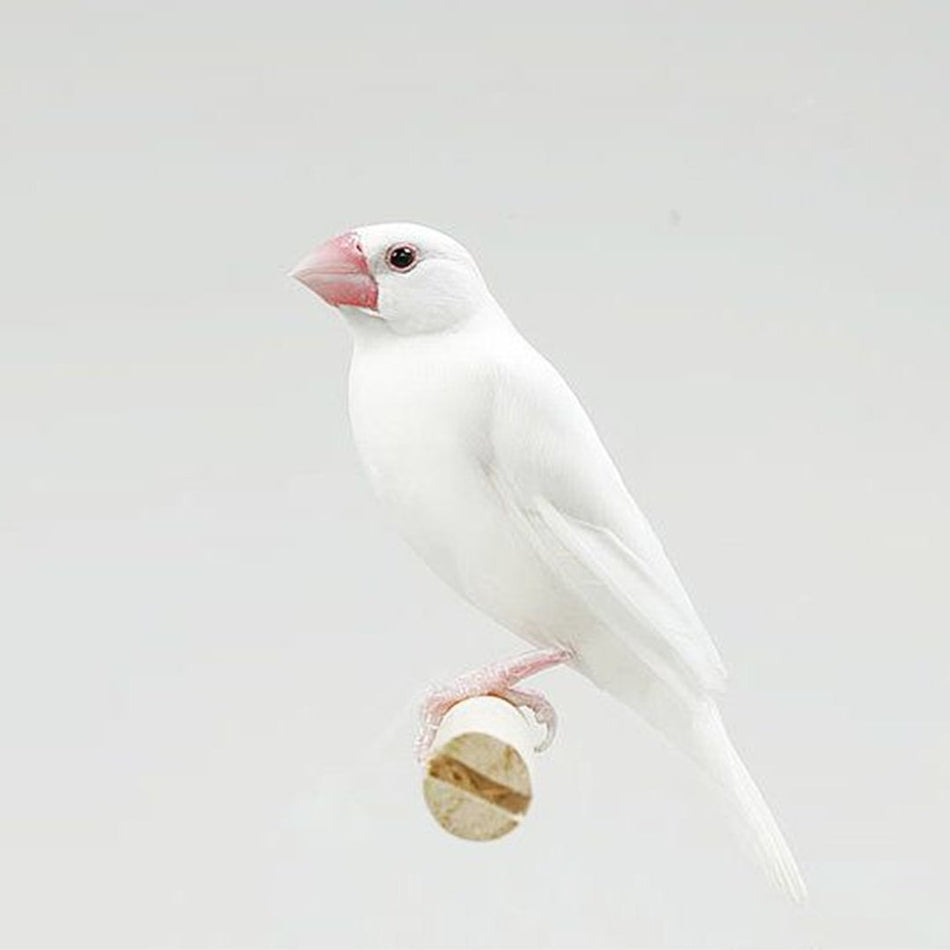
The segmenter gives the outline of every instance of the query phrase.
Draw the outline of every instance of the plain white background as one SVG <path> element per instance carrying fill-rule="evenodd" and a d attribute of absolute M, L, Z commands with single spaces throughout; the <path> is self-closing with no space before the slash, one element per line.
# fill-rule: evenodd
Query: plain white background
<path fill-rule="evenodd" d="M 939 3 L 725 3 L 3 2 L 0 58 L 3 135 L 0 531 L 0 943 L 11 946 L 458 947 L 918 947 L 950 944 L 948 913 L 948 435 L 950 149 L 950 8 Z M 522 648 L 444 588 L 397 538 L 373 500 L 350 443 L 344 403 L 348 332 L 334 313 L 284 275 L 318 241 L 358 223 L 413 219 L 450 231 L 471 249 L 508 314 L 574 385 L 667 546 L 731 669 L 725 716 L 799 855 L 812 895 L 804 910 L 776 898 L 735 843 L 718 807 L 690 767 L 626 711 L 566 671 L 543 678 L 564 722 L 557 745 L 539 762 L 536 804 L 523 829 L 484 848 L 447 839 L 425 813 L 410 752 L 413 700 L 429 682 Z"/>

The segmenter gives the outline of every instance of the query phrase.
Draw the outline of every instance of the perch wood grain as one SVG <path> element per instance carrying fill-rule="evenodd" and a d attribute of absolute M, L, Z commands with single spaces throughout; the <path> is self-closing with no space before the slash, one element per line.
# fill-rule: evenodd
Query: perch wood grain
<path fill-rule="evenodd" d="M 430 812 L 444 829 L 459 838 L 482 841 L 496 839 L 508 833 L 520 824 L 528 810 L 532 796 L 531 765 L 534 753 L 532 729 L 518 708 L 503 699 L 491 696 L 478 696 L 460 702 L 447 713 L 435 737 L 432 754 L 427 762 L 423 785 L 424 796 Z"/>

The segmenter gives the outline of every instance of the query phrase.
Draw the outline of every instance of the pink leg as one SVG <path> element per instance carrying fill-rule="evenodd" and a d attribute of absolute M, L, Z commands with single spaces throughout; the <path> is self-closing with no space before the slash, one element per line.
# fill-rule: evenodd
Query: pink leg
<path fill-rule="evenodd" d="M 496 695 L 520 706 L 525 706 L 533 711 L 538 722 L 546 726 L 546 738 L 538 747 L 539 751 L 548 747 L 553 739 L 556 728 L 556 715 L 552 706 L 540 693 L 532 690 L 514 688 L 522 679 L 572 659 L 572 652 L 563 648 L 548 648 L 534 651 L 466 673 L 446 685 L 432 688 L 427 694 L 420 710 L 420 730 L 414 747 L 419 761 L 426 760 L 439 725 L 450 708 L 461 700 L 480 695 Z"/>

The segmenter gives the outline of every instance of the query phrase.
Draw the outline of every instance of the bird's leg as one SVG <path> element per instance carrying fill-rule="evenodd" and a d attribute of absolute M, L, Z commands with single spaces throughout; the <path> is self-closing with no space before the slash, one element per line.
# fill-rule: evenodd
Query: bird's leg
<path fill-rule="evenodd" d="M 494 695 L 532 710 L 538 722 L 546 727 L 546 737 L 538 747 L 539 751 L 548 747 L 553 740 L 556 727 L 556 715 L 552 706 L 540 693 L 532 690 L 513 688 L 523 679 L 573 658 L 573 652 L 564 648 L 547 648 L 537 650 L 463 674 L 449 683 L 429 690 L 420 708 L 420 728 L 415 745 L 416 756 L 421 762 L 426 760 L 438 728 L 449 709 L 462 700 L 481 695 Z"/>

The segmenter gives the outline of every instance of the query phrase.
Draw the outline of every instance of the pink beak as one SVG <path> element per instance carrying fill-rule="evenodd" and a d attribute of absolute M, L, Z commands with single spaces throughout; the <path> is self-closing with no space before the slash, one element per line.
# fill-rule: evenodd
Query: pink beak
<path fill-rule="evenodd" d="M 352 306 L 376 310 L 378 299 L 378 287 L 371 273 L 355 232 L 348 232 L 325 242 L 296 265 L 289 275 L 316 293 L 331 306 Z"/>

